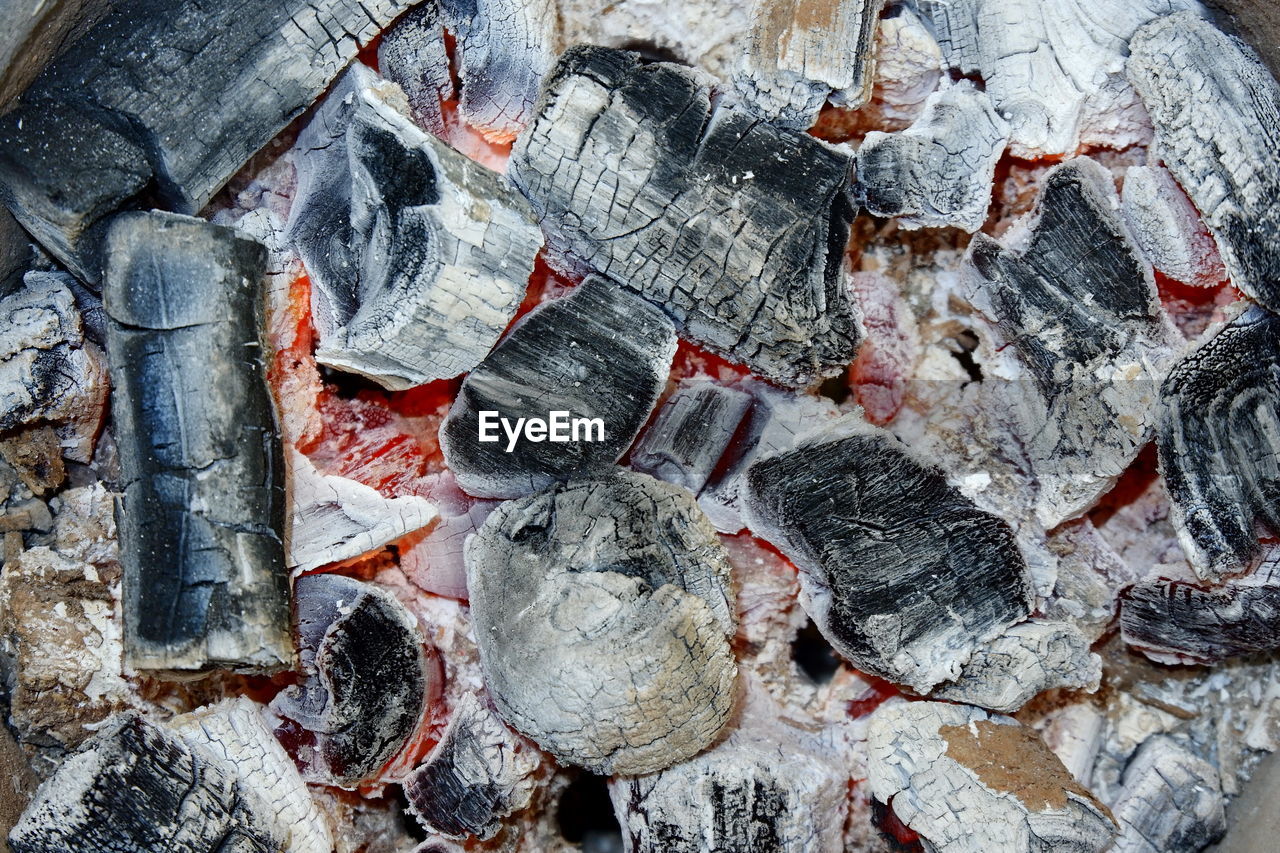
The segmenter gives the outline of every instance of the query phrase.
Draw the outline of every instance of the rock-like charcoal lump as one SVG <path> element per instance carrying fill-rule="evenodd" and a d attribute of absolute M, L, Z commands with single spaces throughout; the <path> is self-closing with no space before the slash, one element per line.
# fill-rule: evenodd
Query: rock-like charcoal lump
<path fill-rule="evenodd" d="M 1255 526 L 1260 523 L 1275 534 L 1280 531 L 1280 318 L 1257 305 L 1229 323 L 1172 369 L 1162 389 L 1164 405 L 1159 425 L 1157 445 L 1180 539 L 1199 576 L 1206 578 L 1238 573 L 1250 565 L 1261 551 Z"/>
<path fill-rule="evenodd" d="M 1135 166 L 1125 170 L 1122 197 L 1124 219 L 1136 242 L 1155 269 L 1176 281 L 1196 286 L 1211 287 L 1220 283 L 1227 275 L 1212 237 L 1201 222 L 1198 212 L 1167 169 L 1150 166 Z"/>
<path fill-rule="evenodd" d="M 843 255 L 853 211 L 849 196 L 850 156 L 805 134 L 784 130 L 712 101 L 710 91 L 692 71 L 667 63 L 643 65 L 634 53 L 584 46 L 567 50 L 547 80 L 535 121 L 515 143 L 509 173 L 542 217 L 550 246 L 663 307 L 686 337 L 783 385 L 800 387 L 838 372 L 851 360 L 858 338 L 852 300 L 843 270 Z"/>
<path fill-rule="evenodd" d="M 736 666 L 728 641 L 734 632 L 729 560 L 708 522 L 684 489 L 621 469 L 606 478 L 574 481 L 499 506 L 471 541 L 467 551 L 468 589 L 485 683 L 499 712 L 509 723 L 563 761 L 608 774 L 641 774 L 665 768 L 704 749 L 727 723 L 735 698 Z"/>
<path fill-rule="evenodd" d="M 1227 827 L 1222 788 L 1218 771 L 1209 763 L 1167 736 L 1157 735 L 1144 742 L 1125 768 L 1122 781 L 1123 791 L 1111 809 L 1122 830 L 1110 849 L 1120 853 L 1165 853 L 1169 851 L 1198 851 L 1222 837 Z"/>
<path fill-rule="evenodd" d="M 542 305 L 525 317 L 465 380 L 440 432 L 444 457 L 464 491 L 480 497 L 510 498 L 528 494 L 556 481 L 605 473 L 622 456 L 649 416 L 664 385 L 676 347 L 675 331 L 669 319 L 650 304 L 601 277 L 590 277 L 566 296 Z M 509 434 L 536 419 L 546 423 L 546 435 Z M 564 421 L 551 421 L 556 411 Z"/>
<path fill-rule="evenodd" d="M 392 593 L 378 585 L 331 573 L 300 576 L 295 583 L 296 625 L 304 680 L 283 690 L 271 704 L 274 711 L 291 723 L 285 730 L 301 744 L 297 756 L 308 781 L 351 788 L 371 780 L 403 748 L 418 727 L 430 703 L 439 697 L 441 675 L 437 655 L 426 647 L 415 618 Z"/>
<path fill-rule="evenodd" d="M 747 472 L 747 517 L 751 530 L 779 547 L 801 570 L 801 603 L 834 648 L 861 669 L 923 692 L 954 676 L 979 646 L 1029 614 L 1030 588 L 1025 564 L 1008 523 L 977 508 L 938 472 L 917 462 L 893 437 L 865 425 L 849 424 L 843 436 L 815 438 L 790 451 L 757 460 Z"/>
<path fill-rule="evenodd" d="M 515 315 L 542 239 L 525 201 L 498 176 L 417 127 L 393 105 L 399 92 L 360 64 L 346 74 L 300 136 L 295 152 L 299 176 L 298 198 L 290 211 L 289 234 L 317 289 L 316 318 L 320 338 L 316 356 L 320 363 L 368 377 L 395 391 L 474 369 Z"/>
<path fill-rule="evenodd" d="M 752 399 L 749 394 L 704 380 L 693 380 L 683 383 L 665 403 L 652 423 L 640 437 L 631 451 L 631 467 L 660 479 L 683 486 L 696 495 L 702 490 L 752 405 Z"/>
<path fill-rule="evenodd" d="M 202 670 L 215 666 L 269 672 L 289 667 L 295 655 L 288 625 L 289 591 L 282 537 L 284 518 L 283 461 L 272 401 L 265 382 L 260 345 L 265 252 L 261 245 L 237 236 L 233 230 L 180 215 L 153 213 L 122 213 L 113 223 L 106 240 L 109 256 L 104 285 L 115 431 L 125 482 L 120 526 L 126 659 L 133 668 L 168 670 Z"/>

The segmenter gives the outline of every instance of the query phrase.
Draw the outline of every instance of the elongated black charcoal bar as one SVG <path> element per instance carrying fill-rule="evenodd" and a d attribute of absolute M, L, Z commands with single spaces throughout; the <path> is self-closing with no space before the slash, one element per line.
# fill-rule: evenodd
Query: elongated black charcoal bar
<path fill-rule="evenodd" d="M 259 336 L 265 249 L 230 229 L 174 214 L 136 212 L 119 215 L 107 233 L 108 260 L 104 286 L 116 437 L 125 484 L 118 531 L 124 572 L 123 601 L 127 663 L 138 669 L 199 670 L 218 667 L 264 672 L 287 668 L 294 656 L 289 626 L 289 593 L 281 535 L 284 519 L 281 444 L 261 359 Z"/>
<path fill-rule="evenodd" d="M 92 247 L 95 223 L 142 194 L 155 194 L 169 209 L 195 214 L 242 164 L 308 107 L 366 42 L 409 5 L 401 0 L 242 0 L 209 3 L 198 0 L 139 0 L 123 3 L 44 72 L 0 124 L 0 193 L 20 221 L 77 275 L 96 281 L 99 269 Z"/>

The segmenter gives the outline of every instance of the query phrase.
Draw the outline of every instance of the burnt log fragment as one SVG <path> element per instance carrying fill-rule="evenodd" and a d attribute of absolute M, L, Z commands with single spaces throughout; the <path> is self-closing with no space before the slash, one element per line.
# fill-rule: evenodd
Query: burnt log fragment
<path fill-rule="evenodd" d="M 696 495 L 702 490 L 753 403 L 749 394 L 706 381 L 687 381 L 666 401 L 653 422 L 638 439 L 631 453 L 631 467 L 660 479 L 683 486 Z"/>
<path fill-rule="evenodd" d="M 970 503 L 941 473 L 918 462 L 890 435 L 856 424 L 847 435 L 813 439 L 789 451 L 757 460 L 747 472 L 746 512 L 749 528 L 781 549 L 800 568 L 800 603 L 832 646 L 858 668 L 923 692 L 955 675 L 977 647 L 1028 615 L 1031 593 L 1026 567 L 1009 524 Z"/>
<path fill-rule="evenodd" d="M 713 530 L 685 489 L 620 469 L 608 477 L 558 484 L 535 495 L 501 504 L 468 543 L 466 558 L 471 611 L 486 686 L 504 720 L 561 760 L 604 774 L 640 774 L 667 767 L 704 749 L 728 721 L 734 702 L 736 668 L 728 640 L 734 633 L 729 560 Z"/>
<path fill-rule="evenodd" d="M 273 710 L 296 725 L 288 730 L 300 744 L 295 755 L 307 781 L 353 789 L 374 779 L 416 731 L 429 703 L 438 698 L 441 678 L 438 656 L 425 647 L 416 620 L 392 593 L 374 584 L 331 573 L 300 576 L 295 583 L 296 623 L 303 680 L 280 693 L 272 703 Z"/>
<path fill-rule="evenodd" d="M 843 256 L 853 212 L 848 185 L 852 164 L 849 155 L 807 135 L 772 126 L 712 100 L 709 88 L 689 69 L 666 63 L 643 65 L 637 54 L 581 45 L 566 52 L 548 78 L 534 122 L 515 143 L 508 173 L 542 218 L 550 246 L 572 263 L 599 271 L 663 308 L 688 338 L 781 384 L 801 387 L 842 370 L 852 358 L 858 339 L 851 293 L 844 276 Z"/>
<path fill-rule="evenodd" d="M 79 277 L 96 280 L 99 270 L 92 248 L 94 224 L 146 192 L 179 213 L 196 213 L 244 162 L 308 107 L 366 43 L 408 5 L 396 0 L 287 0 L 283 3 L 248 0 L 212 4 L 191 0 L 145 0 L 121 4 L 49 67 L 23 95 L 17 107 L 0 120 L 0 183 L 5 201 L 24 225 Z"/>
<path fill-rule="evenodd" d="M 1273 310 L 1280 310 L 1280 248 L 1273 236 L 1280 227 L 1280 209 L 1273 201 L 1280 196 L 1280 87 L 1251 48 L 1189 11 L 1155 20 L 1138 31 L 1131 42 L 1126 71 L 1151 116 L 1156 131 L 1153 152 L 1164 163 L 1190 197 L 1215 238 L 1231 280 L 1237 287 Z"/>
<path fill-rule="evenodd" d="M 605 473 L 621 457 L 646 421 L 664 385 L 677 344 L 671 321 L 656 308 L 604 278 L 590 277 L 566 296 L 544 304 L 527 314 L 466 379 L 440 430 L 441 446 L 446 461 L 464 491 L 479 497 L 510 498 L 528 494 L 556 481 Z M 517 438 L 508 432 L 536 420 L 546 425 L 541 436 L 527 430 Z M 552 420 L 556 412 L 566 420 Z"/>
<path fill-rule="evenodd" d="M 1280 534 L 1280 388 L 1280 318 L 1257 305 L 1223 327 L 1204 344 L 1184 357 L 1170 372 L 1161 390 L 1164 401 L 1157 438 L 1161 468 L 1172 503 L 1172 516 L 1180 540 L 1200 578 L 1215 578 L 1244 571 L 1260 553 L 1256 524 Z"/>
<path fill-rule="evenodd" d="M 115 219 L 106 240 L 109 256 L 104 285 L 115 434 L 125 484 L 120 515 L 126 658 L 137 669 L 200 670 L 219 667 L 263 673 L 290 667 L 294 655 L 289 629 L 289 594 L 282 539 L 284 523 L 283 459 L 272 400 L 264 378 L 260 337 L 266 253 L 260 244 L 237 236 L 231 229 L 170 213 L 125 213 Z"/>
<path fill-rule="evenodd" d="M 1111 849 L 1119 853 L 1164 853 L 1168 851 L 1199 851 L 1221 838 L 1226 832 L 1225 798 L 1219 773 L 1213 765 L 1168 736 L 1158 734 L 1144 742 L 1125 767 L 1122 781 L 1123 789 L 1112 809 L 1121 830 Z"/>

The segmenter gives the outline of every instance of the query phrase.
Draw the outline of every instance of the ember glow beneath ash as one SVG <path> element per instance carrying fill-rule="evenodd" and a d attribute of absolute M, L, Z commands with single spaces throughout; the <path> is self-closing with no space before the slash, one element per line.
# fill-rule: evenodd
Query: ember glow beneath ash
<path fill-rule="evenodd" d="M 0 792 L 0 822 L 15 853 L 278 851 L 809 853 L 1124 851 L 1242 850 L 1271 829 L 1237 802 L 1269 802 L 1280 729 L 1280 310 L 1276 199 L 1280 193 L 1280 88 L 1254 53 L 1194 0 L 791 0 L 587 3 L 583 0 L 119 1 L 0 117 L 0 317 L 1 763 L 15 767 L 14 798 Z"/>

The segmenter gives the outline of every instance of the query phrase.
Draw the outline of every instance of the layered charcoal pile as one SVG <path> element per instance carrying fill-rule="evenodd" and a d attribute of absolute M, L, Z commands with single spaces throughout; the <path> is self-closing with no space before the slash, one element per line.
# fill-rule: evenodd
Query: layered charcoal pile
<path fill-rule="evenodd" d="M 41 5 L 21 25 L 69 45 L 36 77 L 50 44 L 0 59 L 0 403 L 0 768 L 0 827 L 13 853 L 889 853 L 1176 853 L 1274 850 L 1280 677 L 1280 87 L 1255 52 L 1198 0 L 698 0 L 676 5 L 637 0 L 307 0 L 121 0 Z"/>

